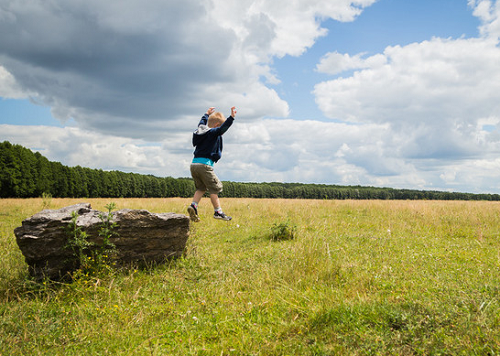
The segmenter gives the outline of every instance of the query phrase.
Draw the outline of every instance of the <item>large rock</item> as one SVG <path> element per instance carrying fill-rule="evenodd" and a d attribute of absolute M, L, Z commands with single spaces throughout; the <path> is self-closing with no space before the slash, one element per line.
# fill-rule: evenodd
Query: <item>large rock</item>
<path fill-rule="evenodd" d="M 23 221 L 22 226 L 15 229 L 16 240 L 22 252 L 29 267 L 30 275 L 38 279 L 47 277 L 51 279 L 58 279 L 65 276 L 78 267 L 78 261 L 75 257 L 72 249 L 67 247 L 69 237 L 68 228 L 74 211 L 78 213 L 77 226 L 87 233 L 89 241 L 94 243 L 93 249 L 100 246 L 103 238 L 98 235 L 102 224 L 101 216 L 107 216 L 107 213 L 91 209 L 90 204 L 83 203 L 56 210 L 44 210 Z M 115 235 L 109 239 L 116 247 L 116 264 L 121 265 L 129 265 L 133 263 L 160 263 L 168 259 L 181 256 L 184 252 L 189 232 L 189 218 L 184 215 L 172 213 L 151 213 L 145 210 L 136 210 L 124 209 L 112 213 L 113 221 L 118 225 L 112 230 Z"/>

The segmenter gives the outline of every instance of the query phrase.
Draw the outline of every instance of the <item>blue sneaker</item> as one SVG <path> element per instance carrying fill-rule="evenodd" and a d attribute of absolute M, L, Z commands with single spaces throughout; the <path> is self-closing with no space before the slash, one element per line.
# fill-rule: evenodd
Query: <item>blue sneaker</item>
<path fill-rule="evenodd" d="M 195 222 L 199 222 L 200 220 L 197 209 L 192 203 L 187 209 L 190 217 L 191 221 Z"/>

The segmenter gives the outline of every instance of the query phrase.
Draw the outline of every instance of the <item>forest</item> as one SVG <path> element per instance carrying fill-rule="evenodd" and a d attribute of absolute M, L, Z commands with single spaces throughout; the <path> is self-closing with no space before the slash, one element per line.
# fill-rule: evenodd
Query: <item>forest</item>
<path fill-rule="evenodd" d="M 157 176 L 87 168 L 79 166 L 69 167 L 57 162 L 50 161 L 38 152 L 34 152 L 22 146 L 5 141 L 0 143 L 0 198 L 28 198 L 46 196 L 65 198 L 84 198 L 179 197 L 191 197 L 195 190 L 192 178 L 155 177 Z M 224 197 L 310 199 L 342 199 L 443 200 L 477 200 L 500 201 L 500 194 L 474 194 L 470 193 L 384 188 L 374 187 L 315 184 L 269 182 L 259 183 L 249 183 L 224 181 L 224 190 L 219 196 Z"/>

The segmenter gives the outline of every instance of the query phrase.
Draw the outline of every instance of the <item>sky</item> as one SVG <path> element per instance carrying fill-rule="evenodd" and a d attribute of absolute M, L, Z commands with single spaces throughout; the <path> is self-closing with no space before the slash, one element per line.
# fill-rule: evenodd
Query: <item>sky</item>
<path fill-rule="evenodd" d="M 65 165 L 176 177 L 188 177 L 193 153 L 191 137 L 202 115 L 212 106 L 228 117 L 232 106 L 238 108 L 235 123 L 224 135 L 224 151 L 215 169 L 221 180 L 244 182 L 290 182 L 368 186 L 478 193 L 500 193 L 500 0 L 182 0 L 0 0 L 0 140 L 25 146 Z"/>

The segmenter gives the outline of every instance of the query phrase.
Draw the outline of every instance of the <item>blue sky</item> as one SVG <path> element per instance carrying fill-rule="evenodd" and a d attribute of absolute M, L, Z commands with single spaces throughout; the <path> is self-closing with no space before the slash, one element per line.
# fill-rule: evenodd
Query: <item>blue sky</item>
<path fill-rule="evenodd" d="M 237 122 L 226 135 L 223 158 L 215 167 L 222 180 L 299 182 L 490 193 L 500 193 L 500 83 L 500 2 L 488 0 L 357 0 L 301 0 L 295 2 L 268 0 L 230 2 L 223 0 L 187 0 L 183 2 L 148 0 L 107 1 L 56 0 L 48 4 L 42 1 L 0 0 L 0 99 L 0 139 L 38 150 L 50 159 L 68 165 L 178 177 L 188 176 L 192 150 L 189 137 L 205 109 L 214 106 L 228 116 L 231 105 L 238 108 Z"/>
<path fill-rule="evenodd" d="M 37 104 L 27 99 L 2 99 L 0 102 L 0 111 L 2 116 L 1 121 L 2 124 L 20 125 L 38 125 L 42 124 L 45 125 L 62 127 L 64 125 L 53 117 L 50 111 L 50 107 L 45 106 L 41 104 Z"/>

